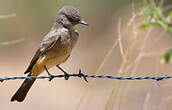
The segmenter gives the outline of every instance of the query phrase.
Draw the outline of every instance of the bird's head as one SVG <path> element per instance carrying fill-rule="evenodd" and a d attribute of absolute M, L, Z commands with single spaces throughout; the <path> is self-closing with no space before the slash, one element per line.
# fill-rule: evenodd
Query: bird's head
<path fill-rule="evenodd" d="M 56 17 L 55 24 L 59 24 L 62 25 L 67 28 L 72 28 L 76 25 L 79 24 L 88 25 L 88 23 L 82 20 L 79 12 L 77 9 L 71 6 L 64 6 L 64 7 L 60 9 L 57 16 Z"/>

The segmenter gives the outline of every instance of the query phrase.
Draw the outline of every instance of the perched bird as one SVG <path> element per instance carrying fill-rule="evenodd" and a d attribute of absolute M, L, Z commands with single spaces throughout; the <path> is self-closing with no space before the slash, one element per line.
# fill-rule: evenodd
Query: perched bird
<path fill-rule="evenodd" d="M 25 74 L 29 73 L 28 74 L 28 76 L 37 76 L 39 75 L 46 70 L 48 73 L 49 75 L 48 69 L 52 68 L 52 67 L 56 66 L 65 73 L 65 79 L 68 79 L 68 74 L 62 70 L 59 66 L 61 64 L 65 62 L 69 57 L 71 52 L 77 41 L 79 35 L 77 31 L 74 27 L 75 25 L 79 24 L 88 25 L 85 21 L 81 20 L 81 17 L 79 11 L 75 8 L 71 6 L 64 6 L 64 7 L 60 9 L 58 13 L 54 22 L 53 26 L 50 31 L 43 39 L 40 46 L 36 52 L 30 63 L 29 67 L 27 69 L 24 73 Z M 15 101 L 22 102 L 25 98 L 29 90 L 35 81 L 37 79 L 25 79 L 25 81 L 23 83 L 11 99 L 11 101 Z"/>

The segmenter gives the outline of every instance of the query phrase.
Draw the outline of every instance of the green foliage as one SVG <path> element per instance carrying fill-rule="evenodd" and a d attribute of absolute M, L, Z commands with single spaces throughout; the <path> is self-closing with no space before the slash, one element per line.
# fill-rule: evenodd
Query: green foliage
<path fill-rule="evenodd" d="M 149 6 L 144 7 L 142 11 L 137 15 L 140 16 L 144 16 L 148 17 L 152 15 L 156 15 L 155 16 L 160 18 L 163 17 L 162 10 L 161 9 L 151 5 L 147 5 Z"/>
<path fill-rule="evenodd" d="M 172 62 L 172 48 L 170 48 L 165 54 L 163 58 L 162 58 L 160 62 L 163 64 L 170 62 Z"/>
<path fill-rule="evenodd" d="M 170 12 L 166 19 L 165 18 L 162 12 L 162 9 L 151 5 L 147 5 L 149 6 L 144 7 L 142 11 L 137 15 L 140 16 L 144 16 L 145 18 L 145 22 L 139 26 L 141 29 L 147 29 L 153 26 L 159 26 L 171 34 L 172 34 L 172 29 L 171 25 L 170 27 L 168 23 L 172 21 L 172 11 Z"/>
<path fill-rule="evenodd" d="M 169 13 L 167 17 L 164 16 L 163 13 L 162 9 L 158 7 L 151 5 L 147 5 L 149 6 L 145 6 L 142 11 L 137 15 L 141 17 L 143 16 L 145 19 L 144 23 L 139 26 L 140 29 L 147 29 L 154 26 L 158 26 L 162 28 L 170 34 L 172 35 L 172 11 L 170 12 Z M 172 62 L 172 46 L 165 54 L 163 58 L 162 58 L 160 62 L 163 64 L 165 63 Z"/>
<path fill-rule="evenodd" d="M 152 22 L 153 23 L 146 23 L 148 24 L 145 23 L 140 25 L 139 28 L 144 29 L 146 29 L 151 27 L 156 24 Z"/>
<path fill-rule="evenodd" d="M 172 27 L 167 24 L 166 24 L 162 21 L 161 20 L 157 20 L 157 24 L 160 26 L 169 33 L 172 34 Z"/>
<path fill-rule="evenodd" d="M 170 34 L 172 34 L 172 23 L 171 25 L 172 19 L 172 11 L 170 12 L 169 13 L 167 17 L 164 16 L 163 13 L 162 9 L 154 6 L 152 5 L 147 5 L 149 6 L 145 6 L 142 11 L 137 15 L 141 17 L 143 16 L 145 19 L 144 23 L 139 26 L 140 29 L 147 29 L 153 26 L 159 26 L 169 33 Z M 163 64 L 167 63 L 172 62 L 172 46 L 165 54 L 163 58 L 162 58 L 160 62 Z"/>
<path fill-rule="evenodd" d="M 172 11 L 170 11 L 169 15 L 167 17 L 167 21 L 170 22 L 172 21 Z"/>

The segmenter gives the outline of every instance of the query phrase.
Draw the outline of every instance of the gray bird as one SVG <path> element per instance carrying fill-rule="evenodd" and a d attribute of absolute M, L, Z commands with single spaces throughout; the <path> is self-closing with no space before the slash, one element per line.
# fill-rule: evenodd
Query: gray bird
<path fill-rule="evenodd" d="M 37 76 L 39 75 L 46 70 L 49 73 L 47 74 L 51 74 L 47 70 L 55 66 L 56 66 L 65 73 L 65 77 L 66 81 L 68 78 L 68 74 L 63 70 L 59 67 L 59 65 L 65 62 L 69 57 L 72 50 L 76 43 L 79 36 L 77 30 L 73 27 L 78 24 L 88 25 L 85 21 L 81 20 L 81 17 L 79 11 L 75 8 L 71 6 L 64 6 L 64 7 L 60 9 L 58 13 L 54 22 L 53 26 L 50 31 L 43 39 L 40 46 L 36 52 L 30 63 L 29 67 L 27 69 L 24 73 L 27 74 L 28 72 L 28 76 Z M 33 84 L 36 79 L 25 79 L 25 81 L 23 83 L 11 99 L 11 101 L 15 101 L 22 102 L 25 98 L 29 90 Z"/>

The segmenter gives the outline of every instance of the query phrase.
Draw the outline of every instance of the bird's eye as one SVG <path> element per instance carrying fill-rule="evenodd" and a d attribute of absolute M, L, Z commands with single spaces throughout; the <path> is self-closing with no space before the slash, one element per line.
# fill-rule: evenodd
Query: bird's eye
<path fill-rule="evenodd" d="M 70 22 L 71 22 L 75 21 L 71 18 L 69 17 L 67 17 Z"/>

